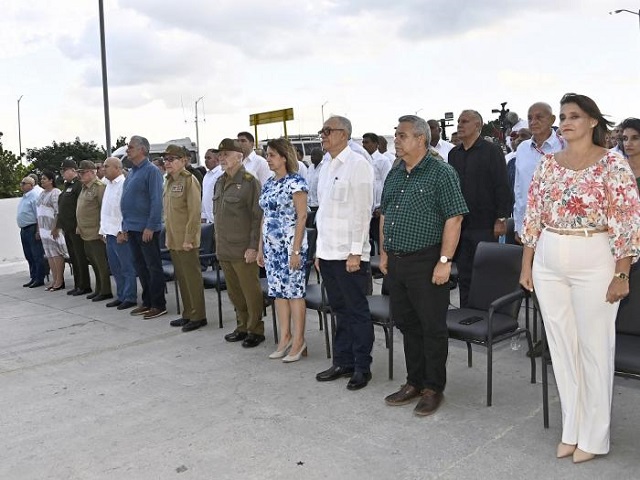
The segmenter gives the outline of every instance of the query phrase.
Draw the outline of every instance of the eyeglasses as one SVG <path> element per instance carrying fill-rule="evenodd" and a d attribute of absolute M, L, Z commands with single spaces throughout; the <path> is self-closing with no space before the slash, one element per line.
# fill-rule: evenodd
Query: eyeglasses
<path fill-rule="evenodd" d="M 328 136 L 334 131 L 345 131 L 345 129 L 340 128 L 336 128 L 324 127 L 322 129 L 318 131 L 318 134 L 321 135 Z"/>
<path fill-rule="evenodd" d="M 165 163 L 170 163 L 176 160 L 178 160 L 179 157 L 171 156 L 167 156 L 163 157 Z"/>
<path fill-rule="evenodd" d="M 560 104 L 566 103 L 572 103 L 581 95 L 579 95 L 575 93 L 566 93 L 561 99 Z"/>

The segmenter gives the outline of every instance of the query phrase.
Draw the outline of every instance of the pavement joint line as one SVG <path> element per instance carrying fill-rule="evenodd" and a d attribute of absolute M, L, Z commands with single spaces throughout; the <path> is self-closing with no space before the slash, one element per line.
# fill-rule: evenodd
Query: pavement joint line
<path fill-rule="evenodd" d="M 102 354 L 139 346 L 179 335 L 180 332 L 169 331 L 165 333 L 150 337 L 146 337 L 132 342 L 105 347 L 74 355 L 63 357 L 53 360 L 8 370 L 0 370 L 0 376 L 16 373 L 19 373 L 44 367 L 60 365 L 82 359 L 97 356 Z"/>

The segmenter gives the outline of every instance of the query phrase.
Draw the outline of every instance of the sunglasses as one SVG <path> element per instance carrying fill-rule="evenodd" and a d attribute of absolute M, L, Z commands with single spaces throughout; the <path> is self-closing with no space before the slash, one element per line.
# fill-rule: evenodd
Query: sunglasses
<path fill-rule="evenodd" d="M 321 135 L 328 136 L 334 131 L 345 131 L 345 129 L 340 128 L 336 128 L 324 127 L 322 129 L 318 131 L 318 134 Z"/>

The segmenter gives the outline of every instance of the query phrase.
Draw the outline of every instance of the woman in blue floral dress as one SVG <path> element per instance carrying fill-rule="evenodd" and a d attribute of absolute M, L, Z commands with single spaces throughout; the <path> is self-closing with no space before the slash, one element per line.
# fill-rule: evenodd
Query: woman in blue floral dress
<path fill-rule="evenodd" d="M 274 359 L 282 358 L 285 363 L 295 362 L 308 353 L 304 337 L 306 308 L 304 297 L 306 280 L 305 271 L 307 248 L 305 225 L 308 187 L 306 181 L 298 173 L 298 163 L 294 149 L 288 140 L 282 138 L 269 141 L 267 145 L 267 162 L 275 175 L 268 180 L 263 187 L 259 203 L 264 212 L 258 256 L 258 264 L 266 268 L 270 296 L 275 298 L 275 307 L 281 333 L 278 349 L 268 357 Z"/>

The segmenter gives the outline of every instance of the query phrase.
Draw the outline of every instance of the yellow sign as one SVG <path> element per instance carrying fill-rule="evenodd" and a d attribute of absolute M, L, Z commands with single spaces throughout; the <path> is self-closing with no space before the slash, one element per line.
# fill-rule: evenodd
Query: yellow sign
<path fill-rule="evenodd" d="M 294 118 L 293 108 L 289 108 L 285 109 L 272 111 L 253 114 L 250 115 L 250 125 L 253 126 L 264 124 L 280 122 L 284 122 L 295 119 Z"/>

